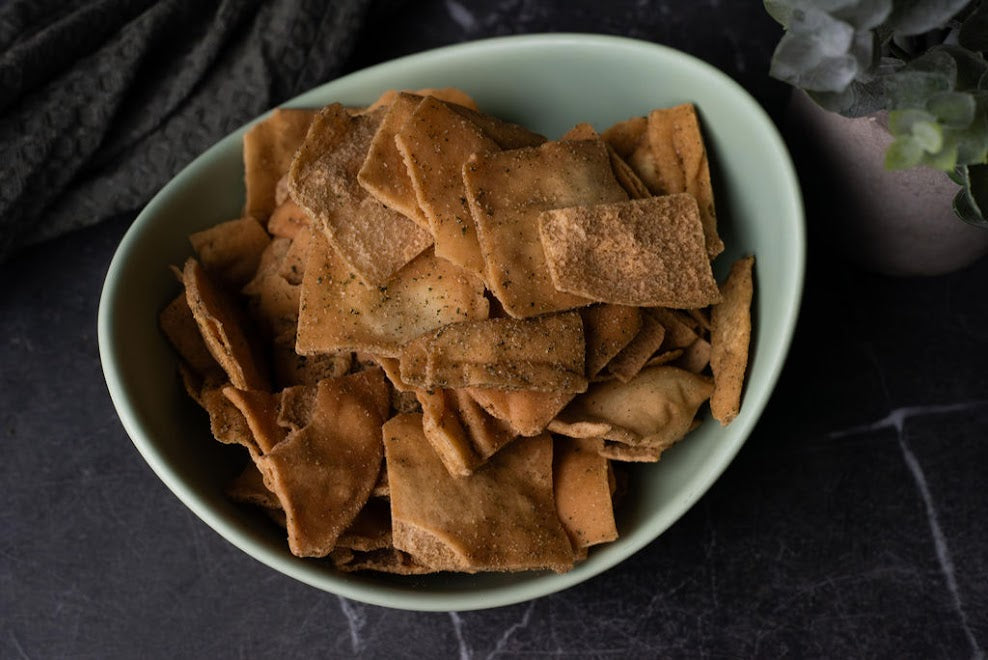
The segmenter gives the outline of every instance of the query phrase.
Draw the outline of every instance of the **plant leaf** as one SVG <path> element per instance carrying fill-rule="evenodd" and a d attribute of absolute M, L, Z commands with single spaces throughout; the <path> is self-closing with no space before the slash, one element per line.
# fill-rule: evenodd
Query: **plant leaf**
<path fill-rule="evenodd" d="M 951 90 L 950 79 L 942 73 L 934 73 L 919 71 L 902 70 L 885 78 L 885 91 L 891 108 L 920 108 L 925 107 L 927 99 L 933 95 Z"/>
<path fill-rule="evenodd" d="M 964 8 L 970 0 L 897 0 L 887 22 L 892 29 L 903 35 L 914 35 L 924 33 L 939 27 L 943 27 L 947 21 Z"/>
<path fill-rule="evenodd" d="M 926 109 L 935 116 L 942 125 L 950 128 L 963 129 L 970 125 L 974 118 L 977 107 L 974 97 L 970 94 L 961 92 L 944 92 L 933 96 L 927 101 Z"/>
<path fill-rule="evenodd" d="M 893 5 L 892 0 L 857 0 L 859 1 L 848 3 L 845 7 L 831 11 L 834 17 L 846 22 L 851 25 L 858 31 L 869 31 L 883 23 L 891 14 Z"/>
<path fill-rule="evenodd" d="M 919 164 L 923 157 L 923 148 L 910 136 L 902 136 L 895 139 L 886 151 L 885 162 L 885 167 L 890 170 L 899 170 L 911 168 Z"/>
<path fill-rule="evenodd" d="M 925 152 L 932 154 L 940 152 L 944 145 L 944 136 L 941 127 L 933 121 L 918 121 L 913 124 L 911 131 L 913 138 Z M 954 165 L 952 163 L 949 169 L 953 169 Z"/>
<path fill-rule="evenodd" d="M 970 171 L 988 167 L 984 166 L 966 167 L 957 167 L 955 179 L 962 187 L 955 197 L 953 203 L 953 210 L 964 221 L 977 226 L 988 228 L 988 223 L 981 208 L 988 208 L 988 182 L 988 174 L 981 174 L 976 171 L 973 178 Z"/>

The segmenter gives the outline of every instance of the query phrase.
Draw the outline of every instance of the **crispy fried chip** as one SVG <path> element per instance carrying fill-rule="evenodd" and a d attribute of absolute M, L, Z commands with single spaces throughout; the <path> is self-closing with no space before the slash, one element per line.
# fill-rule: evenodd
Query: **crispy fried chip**
<path fill-rule="evenodd" d="M 225 378 L 223 370 L 213 357 L 206 345 L 183 291 L 159 314 L 159 324 L 162 331 L 187 365 L 199 378 L 216 383 Z"/>
<path fill-rule="evenodd" d="M 632 199 L 641 199 L 651 196 L 650 191 L 638 177 L 633 170 L 614 149 L 611 145 L 607 144 L 609 156 L 614 176 Z M 560 140 L 584 140 L 601 139 L 601 137 L 589 123 L 582 123 L 575 126 L 562 136 Z"/>
<path fill-rule="evenodd" d="M 305 136 L 316 110 L 279 108 L 273 111 L 270 116 L 252 126 L 244 136 L 243 149 L 246 190 L 246 200 L 245 215 L 266 219 L 276 207 L 276 190 L 278 182 L 288 171 L 295 153 Z"/>
<path fill-rule="evenodd" d="M 380 285 L 432 243 L 431 235 L 403 215 L 384 206 L 359 185 L 357 177 L 375 133 L 386 111 L 381 109 L 368 114 L 350 115 L 339 103 L 324 108 L 316 117 L 291 167 L 289 185 L 294 200 L 310 215 L 352 270 L 365 282 L 372 285 Z"/>
<path fill-rule="evenodd" d="M 585 548 L 589 546 L 615 540 L 618 536 L 613 511 L 607 459 L 600 455 L 605 443 L 601 438 L 574 439 L 558 437 L 553 444 L 553 482 L 556 507 L 561 522 L 575 548 Z"/>
<path fill-rule="evenodd" d="M 464 166 L 463 177 L 485 264 L 487 285 L 512 317 L 523 318 L 590 304 L 586 298 L 557 290 L 553 283 L 539 237 L 538 216 L 543 211 L 585 204 L 590 205 L 627 200 L 627 195 L 612 175 L 607 151 L 600 141 L 562 141 L 547 143 L 539 147 L 476 155 Z"/>
<path fill-rule="evenodd" d="M 269 452 L 285 437 L 285 429 L 278 424 L 278 412 L 280 397 L 269 392 L 241 390 L 228 386 L 221 389 L 222 393 L 239 411 L 246 421 L 257 447 L 263 455 Z"/>
<path fill-rule="evenodd" d="M 339 536 L 353 521 L 368 499 L 381 469 L 382 450 L 380 429 L 388 410 L 388 386 L 381 370 L 369 370 L 343 378 L 321 381 L 318 386 L 311 421 L 302 429 L 290 433 L 268 453 L 258 458 L 257 463 L 265 477 L 265 482 L 278 497 L 285 512 L 290 550 L 297 556 L 325 556 L 333 549 Z"/>
<path fill-rule="evenodd" d="M 671 363 L 678 359 L 683 355 L 685 349 L 677 348 L 656 355 L 647 361 L 646 367 L 651 367 Z"/>
<path fill-rule="evenodd" d="M 456 88 L 449 87 L 445 88 L 425 88 L 417 90 L 387 90 L 373 103 L 366 110 L 372 111 L 380 107 L 392 104 L 402 93 L 406 93 L 421 97 L 429 97 L 466 107 L 476 111 L 478 106 L 473 99 L 466 93 Z"/>
<path fill-rule="evenodd" d="M 465 391 L 483 408 L 492 416 L 503 421 L 514 434 L 529 437 L 541 434 L 548 424 L 574 397 L 576 393 L 558 392 L 547 392 L 516 390 L 512 391 L 480 388 L 466 388 Z"/>
<path fill-rule="evenodd" d="M 281 387 L 304 385 L 315 385 L 321 380 L 341 377 L 349 373 L 352 363 L 352 354 L 348 351 L 302 355 L 296 353 L 294 335 L 288 342 L 276 342 L 273 346 L 272 359 L 275 381 Z"/>
<path fill-rule="evenodd" d="M 656 173 L 661 192 L 665 194 L 688 192 L 697 199 L 707 252 L 712 259 L 723 251 L 724 245 L 717 233 L 715 209 L 707 156 L 703 141 L 695 108 L 691 103 L 670 108 L 653 110 L 648 116 L 648 141 L 655 157 Z"/>
<path fill-rule="evenodd" d="M 692 344 L 685 349 L 681 357 L 677 361 L 675 365 L 694 373 L 700 373 L 706 368 L 710 361 L 711 351 L 711 344 L 702 338 L 697 338 Z"/>
<path fill-rule="evenodd" d="M 289 199 L 277 206 L 268 220 L 267 231 L 273 236 L 293 239 L 301 231 L 311 225 L 311 221 L 305 210 L 293 201 Z"/>
<path fill-rule="evenodd" d="M 382 203 L 409 218 L 426 230 L 430 230 L 430 224 L 418 202 L 402 156 L 395 142 L 395 138 L 409 120 L 423 97 L 400 92 L 390 105 L 374 136 L 365 160 L 358 173 L 358 180 L 361 186 Z"/>
<path fill-rule="evenodd" d="M 521 125 L 505 121 L 493 116 L 485 114 L 463 106 L 450 103 L 448 107 L 465 117 L 481 128 L 485 135 L 496 142 L 501 148 L 507 150 L 538 146 L 546 142 L 546 137 L 533 132 Z"/>
<path fill-rule="evenodd" d="M 472 154 L 497 151 L 501 148 L 473 122 L 447 105 L 433 99 L 424 99 L 394 140 L 403 157 L 418 202 L 428 219 L 435 242 L 435 254 L 476 273 L 482 277 L 484 273 L 484 263 L 477 237 L 475 224 L 468 205 L 462 175 L 462 168 Z"/>
<path fill-rule="evenodd" d="M 435 391 L 418 390 L 416 394 L 423 411 L 423 429 L 426 437 L 450 473 L 455 476 L 467 476 L 498 450 L 516 437 L 505 423 L 488 414 L 465 391 L 440 389 Z"/>
<path fill-rule="evenodd" d="M 328 249 L 321 237 L 317 237 L 311 249 L 302 285 L 297 348 L 300 353 L 327 352 L 344 349 L 366 351 L 383 356 L 398 356 L 402 346 L 417 336 L 453 322 L 486 318 L 488 311 L 483 282 L 473 274 L 427 252 L 419 256 L 385 286 L 368 286 L 357 277 L 334 252 Z"/>
<path fill-rule="evenodd" d="M 581 318 L 575 311 L 529 319 L 492 319 L 451 324 L 413 340 L 404 347 L 400 356 L 400 375 L 404 382 L 426 389 L 472 387 L 559 392 L 580 392 L 586 389 L 584 336 Z"/>
<path fill-rule="evenodd" d="M 280 502 L 275 494 L 266 487 L 261 473 L 253 462 L 249 462 L 241 473 L 226 487 L 226 494 L 235 501 L 243 503 L 256 505 L 268 509 L 280 509 Z"/>
<path fill-rule="evenodd" d="M 351 524 L 340 536 L 337 541 L 337 547 L 366 552 L 392 547 L 390 507 L 389 503 L 381 498 L 371 497 Z"/>
<path fill-rule="evenodd" d="M 292 386 L 284 388 L 279 395 L 279 402 L 277 418 L 278 425 L 291 431 L 297 431 L 308 425 L 312 418 L 316 402 L 317 389 L 315 385 L 308 386 Z"/>
<path fill-rule="evenodd" d="M 246 317 L 224 291 L 213 283 L 198 262 L 191 258 L 186 261 L 183 272 L 187 301 L 209 351 L 227 374 L 232 384 L 239 389 L 268 389 L 267 366 L 259 357 L 260 353 L 253 343 Z"/>
<path fill-rule="evenodd" d="M 385 424 L 383 432 L 390 484 L 394 545 L 425 564 L 440 569 L 465 571 L 550 569 L 561 572 L 572 568 L 574 553 L 556 513 L 552 489 L 552 440 L 548 434 L 516 440 L 493 456 L 485 466 L 467 478 L 451 476 L 424 436 L 421 415 L 407 414 L 394 417 Z"/>
<path fill-rule="evenodd" d="M 645 446 L 664 450 L 679 440 L 688 432 L 698 408 L 709 397 L 713 387 L 709 380 L 698 375 L 670 366 L 659 366 L 644 370 L 628 383 L 614 381 L 593 385 L 587 393 L 577 398 L 548 427 L 551 431 L 574 437 L 600 437 L 638 447 Z"/>
<path fill-rule="evenodd" d="M 726 426 L 738 415 L 747 362 L 751 331 L 751 304 L 753 293 L 753 282 L 752 273 L 754 257 L 746 257 L 735 262 L 722 289 L 724 301 L 713 307 L 712 314 L 711 348 L 709 360 L 713 372 L 715 385 L 710 406 L 713 417 Z"/>
<path fill-rule="evenodd" d="M 604 458 L 614 461 L 633 462 L 656 462 L 660 459 L 665 447 L 653 446 L 649 445 L 643 446 L 632 446 L 620 442 L 604 441 L 600 454 Z"/>
<path fill-rule="evenodd" d="M 602 138 L 623 160 L 628 160 L 639 146 L 647 139 L 647 134 L 648 121 L 646 117 L 635 117 L 630 119 L 616 123 L 602 133 Z"/>
<path fill-rule="evenodd" d="M 262 332 L 270 341 L 281 342 L 288 340 L 294 341 L 298 318 L 300 287 L 289 282 L 275 269 L 259 270 L 257 274 L 243 289 L 243 293 L 248 296 L 248 310 Z"/>
<path fill-rule="evenodd" d="M 657 351 L 664 341 L 665 333 L 665 328 L 649 315 L 643 315 L 641 328 L 632 341 L 612 360 L 607 365 L 608 371 L 621 381 L 626 383 L 639 373 L 651 356 Z"/>
<path fill-rule="evenodd" d="M 586 358 L 587 362 L 586 373 L 589 378 L 593 378 L 616 356 L 636 338 L 642 328 L 643 316 L 636 307 L 606 304 L 589 306 L 580 310 L 586 341 Z"/>
<path fill-rule="evenodd" d="M 203 389 L 199 402 L 209 415 L 211 433 L 217 441 L 226 444 L 238 444 L 246 448 L 252 457 L 256 459 L 261 453 L 245 417 L 224 395 L 221 388 Z"/>
<path fill-rule="evenodd" d="M 367 570 L 400 575 L 418 575 L 438 572 L 435 569 L 424 565 L 413 558 L 408 554 L 392 547 L 364 552 L 340 548 L 333 551 L 329 557 L 337 569 L 344 572 L 354 572 Z"/>
<path fill-rule="evenodd" d="M 552 281 L 557 289 L 588 298 L 617 304 L 682 308 L 702 307 L 718 301 L 720 297 L 704 247 L 704 239 L 695 200 L 687 193 L 612 204 L 549 210 L 539 216 L 541 240 Z"/>
<path fill-rule="evenodd" d="M 666 330 L 666 338 L 663 345 L 665 349 L 685 348 L 692 344 L 697 338 L 697 334 L 691 328 L 682 314 L 675 310 L 655 308 L 642 311 L 658 320 Z"/>
<path fill-rule="evenodd" d="M 224 284 L 238 289 L 251 279 L 258 268 L 262 254 L 268 246 L 271 239 L 258 221 L 251 216 L 221 223 L 202 231 L 191 234 L 189 239 L 202 266 L 213 276 Z"/>

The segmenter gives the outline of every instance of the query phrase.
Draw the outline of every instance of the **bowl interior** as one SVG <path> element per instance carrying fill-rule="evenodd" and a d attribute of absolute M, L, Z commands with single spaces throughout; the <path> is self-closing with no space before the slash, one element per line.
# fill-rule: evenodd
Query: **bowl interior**
<path fill-rule="evenodd" d="M 99 339 L 104 371 L 114 404 L 135 445 L 161 479 L 193 511 L 228 540 L 266 564 L 316 587 L 372 604 L 420 610 L 461 610 L 506 605 L 560 590 L 607 569 L 654 539 L 694 503 L 726 467 L 749 433 L 772 391 L 789 345 L 802 290 L 804 243 L 801 201 L 791 161 L 769 118 L 748 94 L 722 73 L 691 57 L 664 47 L 619 38 L 583 35 L 537 35 L 476 42 L 404 58 L 347 76 L 295 98 L 287 106 L 316 107 L 335 102 L 354 105 L 370 103 L 383 89 L 458 86 L 472 95 L 483 110 L 556 138 L 577 122 L 588 121 L 599 129 L 654 108 L 690 101 L 698 107 L 710 155 L 721 232 L 728 249 L 715 261 L 715 274 L 722 279 L 734 258 L 751 253 L 757 255 L 752 358 L 740 416 L 726 429 L 711 420 L 664 455 L 659 463 L 632 467 L 632 489 L 619 512 L 620 540 L 591 552 L 589 559 L 568 574 L 444 575 L 408 578 L 337 574 L 327 562 L 294 558 L 288 551 L 283 533 L 262 517 L 228 501 L 221 491 L 243 459 L 236 448 L 223 447 L 210 438 L 206 416 L 184 395 L 175 373 L 175 356 L 156 326 L 157 313 L 179 290 L 167 267 L 191 256 L 188 234 L 239 215 L 244 193 L 240 144 L 244 128 L 226 137 L 187 167 L 151 201 L 126 234 L 109 268 L 100 308 Z"/>

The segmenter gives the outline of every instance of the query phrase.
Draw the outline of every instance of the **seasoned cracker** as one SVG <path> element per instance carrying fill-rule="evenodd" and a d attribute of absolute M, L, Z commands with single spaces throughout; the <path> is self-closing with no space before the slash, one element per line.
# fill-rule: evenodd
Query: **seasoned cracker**
<path fill-rule="evenodd" d="M 699 406 L 708 399 L 713 389 L 712 383 L 704 377 L 670 366 L 660 366 L 644 370 L 626 384 L 614 381 L 592 385 L 586 394 L 576 398 L 548 427 L 552 432 L 579 437 L 600 437 L 638 447 L 645 446 L 664 450 L 682 438 L 689 430 Z"/>
<path fill-rule="evenodd" d="M 189 239 L 202 266 L 217 280 L 234 289 L 238 289 L 251 279 L 258 268 L 262 254 L 268 246 L 271 240 L 267 233 L 258 221 L 251 216 L 221 223 L 202 231 L 191 234 Z"/>
<path fill-rule="evenodd" d="M 710 406 L 713 417 L 725 425 L 731 422 L 739 412 L 741 395 L 747 366 L 751 329 L 751 303 L 753 295 L 753 282 L 752 273 L 754 257 L 746 257 L 735 262 L 722 289 L 724 301 L 713 307 L 711 318 L 712 322 L 710 364 L 713 372 L 715 385 Z"/>
<path fill-rule="evenodd" d="M 269 392 L 241 390 L 228 386 L 221 389 L 222 393 L 239 411 L 244 418 L 249 428 L 255 444 L 262 454 L 270 452 L 285 436 L 285 430 L 277 422 L 280 397 Z"/>
<path fill-rule="evenodd" d="M 312 222 L 305 210 L 293 201 L 289 199 L 277 206 L 268 220 L 267 230 L 272 236 L 293 239 L 301 231 L 311 226 Z"/>
<path fill-rule="evenodd" d="M 251 460 L 244 469 L 227 487 L 225 492 L 234 501 L 258 506 L 268 509 L 280 509 L 280 502 L 275 494 L 265 486 L 262 474 Z"/>
<path fill-rule="evenodd" d="M 234 302 L 221 288 L 214 284 L 199 263 L 191 258 L 186 261 L 183 272 L 187 301 L 207 347 L 214 358 L 226 372 L 232 384 L 239 389 L 251 389 L 264 390 L 268 389 L 267 367 L 255 342 L 245 314 L 241 313 Z"/>
<path fill-rule="evenodd" d="M 296 151 L 305 137 L 316 110 L 280 108 L 275 110 L 266 118 L 252 126 L 244 136 L 243 145 L 246 191 L 245 215 L 265 220 L 276 207 L 276 191 L 278 182 L 288 171 Z"/>
<path fill-rule="evenodd" d="M 656 352 L 663 343 L 665 336 L 665 328 L 652 317 L 647 315 L 643 315 L 641 328 L 632 341 L 616 356 L 607 365 L 608 371 L 621 381 L 626 383 L 640 372 L 646 363 Z"/>
<path fill-rule="evenodd" d="M 465 391 L 439 389 L 431 391 L 419 390 L 415 393 L 423 411 L 423 429 L 426 437 L 452 476 L 465 476 L 470 474 L 501 448 L 516 437 L 506 424 L 488 414 Z"/>
<path fill-rule="evenodd" d="M 566 438 L 556 438 L 553 447 L 553 482 L 556 507 L 561 522 L 575 548 L 583 548 L 617 539 L 618 534 L 614 518 L 607 459 L 600 455 L 605 443 L 601 438 L 578 439 Z"/>
<path fill-rule="evenodd" d="M 653 110 L 648 116 L 648 141 L 655 158 L 655 171 L 660 193 L 667 194 L 685 192 L 694 196 L 698 204 L 705 240 L 706 250 L 711 260 L 723 251 L 724 245 L 717 233 L 717 222 L 707 156 L 695 108 L 691 103 L 670 108 Z"/>
<path fill-rule="evenodd" d="M 574 553 L 555 509 L 552 487 L 552 440 L 548 434 L 516 440 L 493 456 L 485 466 L 468 477 L 451 476 L 424 436 L 421 415 L 408 414 L 394 417 L 385 424 L 383 431 L 390 485 L 394 545 L 422 563 L 438 569 L 472 572 L 487 570 L 513 571 L 538 569 L 569 570 L 573 565 Z"/>
<path fill-rule="evenodd" d="M 592 205 L 627 200 L 627 195 L 612 175 L 606 147 L 599 141 L 562 141 L 547 143 L 539 147 L 476 155 L 464 166 L 463 175 L 472 215 L 477 226 L 478 238 L 484 259 L 487 285 L 512 317 L 521 318 L 587 305 L 591 301 L 584 297 L 559 291 L 553 283 L 539 237 L 538 217 L 543 211 L 580 205 Z"/>
<path fill-rule="evenodd" d="M 404 215 L 426 230 L 430 230 L 430 223 L 420 207 L 402 156 L 395 142 L 395 138 L 409 120 L 424 97 L 400 92 L 389 106 L 372 140 L 365 160 L 358 173 L 358 180 L 361 186 L 382 203 Z"/>
<path fill-rule="evenodd" d="M 483 282 L 473 274 L 427 251 L 409 264 L 386 285 L 368 286 L 318 236 L 311 247 L 302 285 L 298 327 L 297 350 L 303 354 L 349 350 L 367 351 L 380 356 L 397 357 L 404 345 L 416 337 L 447 324 L 465 320 L 486 318 L 488 311 Z"/>
<path fill-rule="evenodd" d="M 694 373 L 700 373 L 706 368 L 710 361 L 711 351 L 711 344 L 702 338 L 698 338 L 685 349 L 681 357 L 677 361 L 675 365 Z"/>
<path fill-rule="evenodd" d="M 574 397 L 576 393 L 562 392 L 546 392 L 519 390 L 512 391 L 482 388 L 465 388 L 464 391 L 476 401 L 491 416 L 504 422 L 513 434 L 528 437 L 539 435 L 546 427 Z"/>
<path fill-rule="evenodd" d="M 476 102 L 464 91 L 451 87 L 444 88 L 424 88 L 416 90 L 388 90 L 381 94 L 379 98 L 366 109 L 372 111 L 380 107 L 390 105 L 403 93 L 410 94 L 421 97 L 428 97 L 465 107 L 474 110 L 478 110 Z"/>
<path fill-rule="evenodd" d="M 638 308 L 620 305 L 602 304 L 580 309 L 586 340 L 587 377 L 593 378 L 614 358 L 638 336 L 643 324 L 643 317 Z"/>
<path fill-rule="evenodd" d="M 224 372 L 207 347 L 183 291 L 164 308 L 159 316 L 159 326 L 185 363 L 199 378 L 217 383 L 225 378 Z"/>
<path fill-rule="evenodd" d="M 500 151 L 499 145 L 485 134 L 476 124 L 444 103 L 433 99 L 424 99 L 394 140 L 403 157 L 418 202 L 429 221 L 430 229 L 435 241 L 435 253 L 483 277 L 484 263 L 477 237 L 475 224 L 467 202 L 464 184 L 461 174 L 463 166 L 473 154 Z"/>
<path fill-rule="evenodd" d="M 541 240 L 552 281 L 557 289 L 588 298 L 617 304 L 682 308 L 701 307 L 719 301 L 720 296 L 704 246 L 703 232 L 694 198 L 686 193 L 613 204 L 574 207 L 547 211 L 539 216 Z"/>
<path fill-rule="evenodd" d="M 291 166 L 289 184 L 293 199 L 309 214 L 351 270 L 369 285 L 383 285 L 397 271 L 432 244 L 431 235 L 405 216 L 385 206 L 371 196 L 358 182 L 357 175 L 363 164 L 372 140 L 386 112 L 383 108 L 366 114 L 350 115 L 339 103 L 326 107 L 317 115 Z"/>
<path fill-rule="evenodd" d="M 388 411 L 388 386 L 380 370 L 368 370 L 345 378 L 321 381 L 318 386 L 311 420 L 304 428 L 290 433 L 269 452 L 256 460 L 268 486 L 277 496 L 285 512 L 289 545 L 293 554 L 305 557 L 323 557 L 334 548 L 339 537 L 351 524 L 368 499 L 380 472 L 382 459 L 381 426 Z"/>
<path fill-rule="evenodd" d="M 424 389 L 473 387 L 556 392 L 582 392 L 588 384 L 585 375 L 585 348 L 582 321 L 577 313 L 569 312 L 529 319 L 492 319 L 451 324 L 409 342 L 402 350 L 400 357 L 400 372 L 402 381 Z"/>

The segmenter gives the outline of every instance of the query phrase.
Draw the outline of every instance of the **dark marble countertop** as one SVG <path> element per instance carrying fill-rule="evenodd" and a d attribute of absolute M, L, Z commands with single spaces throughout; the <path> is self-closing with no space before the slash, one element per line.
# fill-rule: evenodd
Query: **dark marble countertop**
<path fill-rule="evenodd" d="M 983 657 L 988 647 L 988 297 L 988 258 L 948 276 L 908 279 L 872 275 L 840 258 L 810 197 L 808 274 L 803 307 L 790 358 L 771 402 L 739 456 L 713 488 L 665 534 L 623 564 L 572 589 L 531 602 L 493 610 L 458 613 L 413 613 L 363 605 L 305 586 L 256 562 L 226 542 L 188 511 L 158 480 L 134 450 L 114 412 L 101 375 L 96 339 L 96 305 L 109 260 L 131 216 L 27 249 L 0 267 L 0 434 L 6 450 L 0 463 L 5 502 L 0 518 L 0 657 L 400 657 L 595 656 L 724 657 Z M 681 2 L 564 2 L 429 0 L 405 5 L 378 23 L 380 37 L 363 40 L 350 69 L 447 43 L 511 33 L 550 31 L 608 32 L 666 44 L 704 58 L 741 82 L 780 123 L 788 90 L 765 75 L 779 30 L 757 3 Z M 803 181 L 815 177 L 815 163 L 794 153 Z"/>

